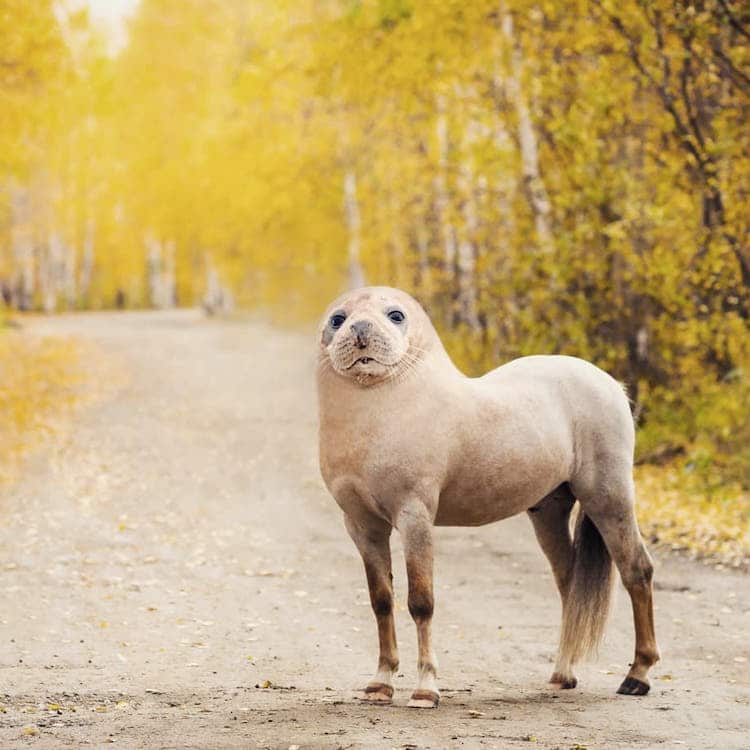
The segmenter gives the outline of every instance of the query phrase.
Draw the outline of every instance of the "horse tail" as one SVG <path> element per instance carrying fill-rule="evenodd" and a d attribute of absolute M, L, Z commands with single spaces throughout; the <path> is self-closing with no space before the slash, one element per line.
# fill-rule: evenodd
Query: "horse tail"
<path fill-rule="evenodd" d="M 602 640 L 609 612 L 613 580 L 613 566 L 609 552 L 599 531 L 590 518 L 583 511 L 579 511 L 574 534 L 574 556 L 573 567 L 564 601 L 560 646 L 560 661 L 564 669 L 591 654 L 595 654 Z"/>

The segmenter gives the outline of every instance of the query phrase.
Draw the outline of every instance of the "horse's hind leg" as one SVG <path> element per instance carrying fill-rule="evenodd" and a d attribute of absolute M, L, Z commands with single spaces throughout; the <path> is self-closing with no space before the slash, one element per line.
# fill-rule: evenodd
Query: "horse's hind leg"
<path fill-rule="evenodd" d="M 570 530 L 570 516 L 575 500 L 568 485 L 562 485 L 538 504 L 528 511 L 538 541 L 552 568 L 553 573 L 561 598 L 564 609 L 575 557 L 575 552 Z M 561 656 L 559 652 L 557 660 L 550 682 L 565 688 L 573 688 L 578 684 L 569 664 L 561 664 Z"/>
<path fill-rule="evenodd" d="M 603 491 L 591 495 L 589 500 L 579 496 L 585 511 L 591 518 L 603 538 L 631 599 L 635 630 L 635 656 L 628 674 L 617 692 L 628 695 L 644 695 L 651 689 L 647 674 L 651 666 L 658 661 L 659 655 L 654 628 L 652 575 L 653 565 L 638 528 L 634 508 L 634 488 L 632 479 L 628 478 L 616 491 L 611 484 Z"/>

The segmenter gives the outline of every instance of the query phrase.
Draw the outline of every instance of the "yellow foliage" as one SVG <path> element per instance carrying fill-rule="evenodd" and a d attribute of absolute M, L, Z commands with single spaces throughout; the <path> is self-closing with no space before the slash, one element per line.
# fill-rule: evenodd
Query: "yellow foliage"
<path fill-rule="evenodd" d="M 750 492 L 737 484 L 724 484 L 710 493 L 706 492 L 702 479 L 679 463 L 675 462 L 663 467 L 647 466 L 637 467 L 636 476 L 638 487 L 637 513 L 642 530 L 647 540 L 674 550 L 686 551 L 697 557 L 717 560 L 727 565 L 746 569 L 750 568 Z"/>
<path fill-rule="evenodd" d="M 83 387 L 86 381 L 82 364 L 82 348 L 72 340 L 28 337 L 18 332 L 0 330 L 0 483 L 12 478 L 19 461 L 28 452 L 38 446 L 56 427 L 62 418 L 83 397 Z"/>
<path fill-rule="evenodd" d="M 5 0 L 0 15 L 0 289 L 14 307 L 55 309 L 200 303 L 209 279 L 217 279 L 243 307 L 269 307 L 288 320 L 310 319 L 350 281 L 394 284 L 414 293 L 426 304 L 460 365 L 473 374 L 525 353 L 564 353 L 587 358 L 627 383 L 639 416 L 641 461 L 679 455 L 713 503 L 719 487 L 750 487 L 750 107 L 750 23 L 740 0 L 708 0 L 698 5 L 657 0 L 542 0 L 141 0 L 129 22 L 127 44 L 115 56 L 75 2 Z"/>

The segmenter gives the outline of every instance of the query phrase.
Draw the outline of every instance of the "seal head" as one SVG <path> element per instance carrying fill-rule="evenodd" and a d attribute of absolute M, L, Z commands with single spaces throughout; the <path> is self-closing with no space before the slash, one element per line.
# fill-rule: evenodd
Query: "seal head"
<path fill-rule="evenodd" d="M 401 379 L 420 362 L 437 337 L 427 315 L 416 300 L 400 290 L 387 287 L 364 287 L 341 296 L 330 305 L 320 325 L 320 344 L 319 359 L 321 368 L 330 369 L 338 376 L 365 387 Z"/>

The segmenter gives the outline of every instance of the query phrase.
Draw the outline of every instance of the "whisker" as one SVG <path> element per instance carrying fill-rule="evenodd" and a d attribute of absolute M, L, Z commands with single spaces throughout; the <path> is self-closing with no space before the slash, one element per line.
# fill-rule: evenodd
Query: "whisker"
<path fill-rule="evenodd" d="M 421 359 L 416 357 L 406 352 L 399 363 L 404 365 L 391 373 L 386 381 L 392 385 L 395 385 L 403 382 L 409 375 L 415 371 L 417 366 L 421 361 Z"/>
<path fill-rule="evenodd" d="M 325 358 L 327 359 L 322 359 L 318 361 L 317 365 L 317 369 L 319 370 L 328 368 L 332 368 L 332 364 L 330 360 L 331 359 Z"/>

